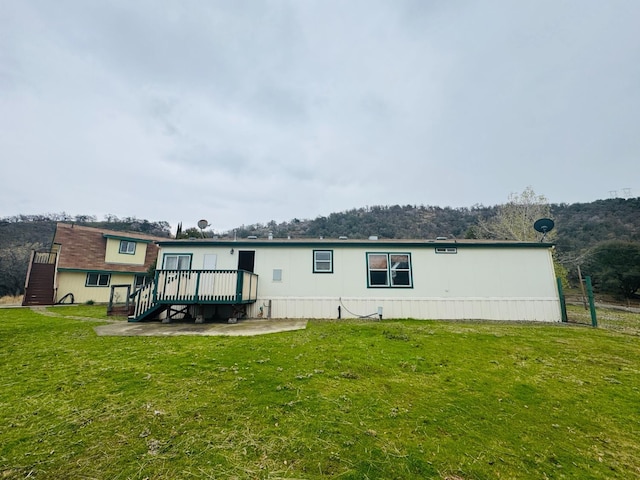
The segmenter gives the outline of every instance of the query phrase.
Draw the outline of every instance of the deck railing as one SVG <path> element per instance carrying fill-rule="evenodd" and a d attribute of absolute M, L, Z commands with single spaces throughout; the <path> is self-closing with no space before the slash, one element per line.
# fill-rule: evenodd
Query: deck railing
<path fill-rule="evenodd" d="M 137 321 L 153 311 L 157 310 L 164 305 L 211 304 L 243 304 L 255 302 L 257 298 L 258 275 L 244 270 L 157 270 L 154 281 L 135 291 L 130 296 L 135 306 L 133 318 Z"/>
<path fill-rule="evenodd" d="M 34 252 L 33 263 L 40 264 L 55 264 L 57 255 L 55 252 Z"/>
<path fill-rule="evenodd" d="M 257 275 L 243 270 L 157 270 L 155 281 L 155 301 L 159 303 L 220 303 L 237 304 L 255 301 L 257 297 Z"/>

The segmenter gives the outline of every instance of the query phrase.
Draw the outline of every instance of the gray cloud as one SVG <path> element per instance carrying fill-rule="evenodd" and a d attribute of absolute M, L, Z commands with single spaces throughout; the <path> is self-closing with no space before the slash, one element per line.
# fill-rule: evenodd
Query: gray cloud
<path fill-rule="evenodd" d="M 640 4 L 634 0 L 603 2 L 588 0 L 512 2 L 333 1 L 233 2 L 158 1 L 94 3 L 77 0 L 7 0 L 0 7 L 0 152 L 15 178 L 30 178 L 36 189 L 9 184 L 0 192 L 0 216 L 55 211 L 133 216 L 190 224 L 205 216 L 220 231 L 241 224 L 312 217 L 364 205 L 405 203 L 462 206 L 499 203 L 528 185 L 555 202 L 591 201 L 627 187 L 640 196 L 635 176 L 640 140 L 636 132 L 640 117 L 640 35 L 636 26 Z"/>

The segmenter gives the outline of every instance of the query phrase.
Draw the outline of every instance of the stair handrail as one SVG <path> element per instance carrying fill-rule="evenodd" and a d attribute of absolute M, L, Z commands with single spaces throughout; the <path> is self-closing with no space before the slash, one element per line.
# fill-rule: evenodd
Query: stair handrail
<path fill-rule="evenodd" d="M 128 297 L 135 302 L 134 314 L 134 318 L 138 318 L 149 310 L 154 306 L 153 295 L 153 288 L 155 285 L 155 280 L 137 289 Z"/>
<path fill-rule="evenodd" d="M 24 290 L 25 292 L 25 299 L 26 297 L 26 293 L 28 288 L 32 267 L 34 260 L 35 254 L 35 250 L 31 250 L 30 261 L 29 259 L 28 269 L 26 274 Z"/>

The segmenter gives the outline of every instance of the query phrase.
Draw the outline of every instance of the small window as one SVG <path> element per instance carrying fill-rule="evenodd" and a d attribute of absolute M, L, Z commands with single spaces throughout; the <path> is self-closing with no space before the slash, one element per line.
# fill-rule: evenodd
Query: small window
<path fill-rule="evenodd" d="M 88 273 L 86 279 L 86 286 L 109 286 L 110 280 L 110 274 L 92 273 Z"/>
<path fill-rule="evenodd" d="M 191 254 L 165 254 L 163 258 L 163 270 L 189 270 L 191 263 Z"/>
<path fill-rule="evenodd" d="M 121 240 L 120 242 L 119 253 L 124 254 L 135 254 L 136 247 L 136 243 L 131 241 Z"/>
<path fill-rule="evenodd" d="M 282 280 L 282 269 L 273 269 L 273 277 L 272 277 L 274 282 L 281 282 Z"/>
<path fill-rule="evenodd" d="M 457 248 L 455 247 L 436 247 L 435 249 L 435 253 L 440 254 L 456 254 L 457 252 Z"/>
<path fill-rule="evenodd" d="M 313 273 L 333 273 L 333 254 L 332 250 L 313 250 Z"/>
<path fill-rule="evenodd" d="M 377 288 L 380 287 L 412 287 L 412 279 L 410 254 L 406 253 L 367 253 L 368 286 Z"/>
<path fill-rule="evenodd" d="M 134 289 L 139 289 L 152 282 L 152 278 L 146 275 L 136 275 L 135 278 Z"/>

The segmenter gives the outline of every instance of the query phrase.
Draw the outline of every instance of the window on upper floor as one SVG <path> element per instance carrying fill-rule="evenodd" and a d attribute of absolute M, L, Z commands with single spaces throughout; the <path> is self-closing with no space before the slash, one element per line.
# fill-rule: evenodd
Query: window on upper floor
<path fill-rule="evenodd" d="M 121 240 L 120 243 L 119 249 L 119 253 L 124 254 L 135 254 L 136 247 L 136 243 L 131 241 L 123 240 Z"/>
<path fill-rule="evenodd" d="M 163 258 L 163 270 L 189 270 L 191 265 L 191 254 L 165 254 Z"/>
<path fill-rule="evenodd" d="M 85 286 L 96 286 L 100 287 L 105 286 L 109 286 L 110 280 L 110 274 L 98 273 L 87 273 L 86 281 Z"/>
<path fill-rule="evenodd" d="M 409 253 L 367 253 L 368 288 L 412 288 L 412 283 L 411 257 Z"/>
<path fill-rule="evenodd" d="M 313 273 L 333 273 L 333 250 L 313 250 Z"/>

